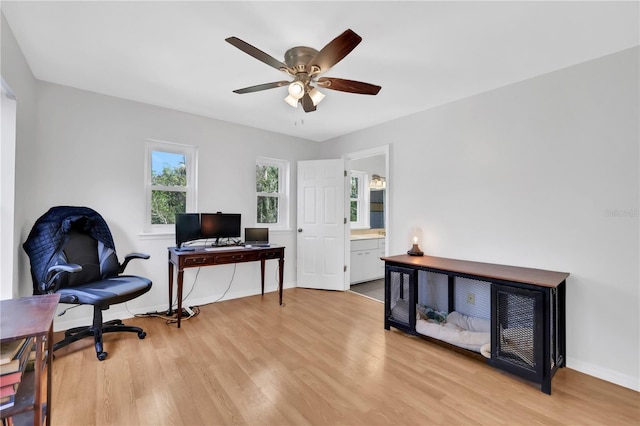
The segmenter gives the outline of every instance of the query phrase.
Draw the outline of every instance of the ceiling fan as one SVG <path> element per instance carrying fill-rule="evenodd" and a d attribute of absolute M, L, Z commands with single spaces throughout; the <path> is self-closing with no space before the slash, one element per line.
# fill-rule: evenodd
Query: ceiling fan
<path fill-rule="evenodd" d="M 349 28 L 330 42 L 319 51 L 310 47 L 300 46 L 291 48 L 285 52 L 284 63 L 251 45 L 236 37 L 230 37 L 226 39 L 227 42 L 253 57 L 293 77 L 293 81 L 280 81 L 252 86 L 233 91 L 239 94 L 250 93 L 279 87 L 288 86 L 288 95 L 284 100 L 293 107 L 301 103 L 305 112 L 315 111 L 317 106 L 325 96 L 316 87 L 358 94 L 376 95 L 382 87 L 375 85 L 357 81 L 328 77 L 319 77 L 340 61 L 347 55 L 362 41 L 361 37 L 351 30 Z"/>

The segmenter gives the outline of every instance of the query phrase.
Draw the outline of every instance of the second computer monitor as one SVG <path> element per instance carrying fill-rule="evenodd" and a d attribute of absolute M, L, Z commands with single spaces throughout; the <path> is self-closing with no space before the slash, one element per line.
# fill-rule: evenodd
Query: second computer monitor
<path fill-rule="evenodd" d="M 224 238 L 237 238 L 241 237 L 241 214 L 225 213 L 200 213 L 200 227 L 201 237 L 206 239 L 213 238 L 217 239 Z"/>

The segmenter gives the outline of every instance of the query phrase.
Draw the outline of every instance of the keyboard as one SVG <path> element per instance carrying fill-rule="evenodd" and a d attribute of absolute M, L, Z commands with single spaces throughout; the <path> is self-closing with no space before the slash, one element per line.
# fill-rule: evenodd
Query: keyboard
<path fill-rule="evenodd" d="M 241 250 L 245 248 L 242 246 L 222 246 L 220 247 L 208 247 L 204 249 L 205 251 L 210 252 L 218 251 L 237 250 Z"/>

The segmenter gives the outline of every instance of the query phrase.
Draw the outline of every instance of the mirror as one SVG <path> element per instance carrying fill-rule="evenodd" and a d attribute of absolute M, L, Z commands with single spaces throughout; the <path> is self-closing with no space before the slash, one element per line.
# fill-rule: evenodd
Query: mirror
<path fill-rule="evenodd" d="M 381 190 L 370 190 L 370 227 L 374 229 L 385 229 L 384 216 L 384 208 L 385 190 L 383 189 Z"/>
<path fill-rule="evenodd" d="M 351 229 L 368 229 L 385 231 L 385 220 L 386 176 L 386 156 L 381 154 L 366 157 L 353 159 L 351 163 L 352 189 L 352 208 Z M 354 197 L 353 182 L 362 182 L 359 186 L 364 194 L 356 199 Z M 355 215 L 358 220 L 354 220 L 354 208 L 354 204 L 361 208 L 356 210 L 369 220 L 360 220 L 360 214 Z"/>

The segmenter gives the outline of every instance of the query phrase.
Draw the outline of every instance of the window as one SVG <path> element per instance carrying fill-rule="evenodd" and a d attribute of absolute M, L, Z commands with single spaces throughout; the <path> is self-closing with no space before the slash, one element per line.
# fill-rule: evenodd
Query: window
<path fill-rule="evenodd" d="M 264 158 L 258 158 L 256 162 L 256 224 L 271 227 L 284 229 L 288 228 L 289 204 L 288 200 L 289 196 L 289 163 L 283 160 Z"/>
<path fill-rule="evenodd" d="M 368 184 L 367 186 L 368 178 L 367 173 L 356 171 L 351 171 L 350 200 L 350 218 L 351 228 L 369 228 L 369 212 L 368 203 L 369 199 Z"/>
<path fill-rule="evenodd" d="M 146 193 L 146 210 L 145 231 L 150 232 L 174 232 L 175 213 L 193 212 L 197 210 L 196 177 L 197 149 L 192 146 L 156 141 L 148 141 L 146 149 L 146 164 L 145 171 Z"/>

